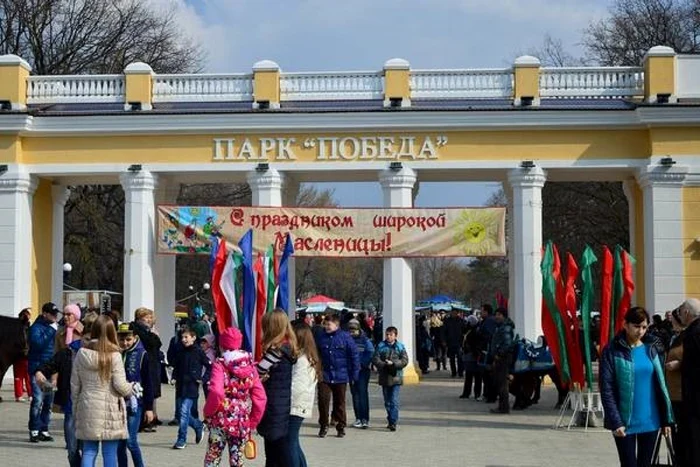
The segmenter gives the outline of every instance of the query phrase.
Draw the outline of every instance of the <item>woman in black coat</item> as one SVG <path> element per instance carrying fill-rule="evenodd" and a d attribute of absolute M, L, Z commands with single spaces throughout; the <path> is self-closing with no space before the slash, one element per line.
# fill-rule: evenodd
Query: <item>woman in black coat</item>
<path fill-rule="evenodd" d="M 287 467 L 291 465 L 291 456 L 287 437 L 291 405 L 292 366 L 296 361 L 298 348 L 295 334 L 285 311 L 277 309 L 264 315 L 262 322 L 263 341 L 262 345 L 264 354 L 258 365 L 258 372 L 262 381 L 267 397 L 267 403 L 264 415 L 257 429 L 264 440 L 266 467 Z"/>
<path fill-rule="evenodd" d="M 154 419 L 150 424 L 143 424 L 142 429 L 146 432 L 154 432 L 156 426 L 161 424 L 156 411 L 156 399 L 161 398 L 161 368 L 160 355 L 162 344 L 160 337 L 153 329 L 153 325 L 155 321 L 154 311 L 143 307 L 136 310 L 135 315 L 134 328 L 134 332 L 140 339 L 148 355 L 149 372 L 153 385 L 154 407 L 153 405 Z"/>

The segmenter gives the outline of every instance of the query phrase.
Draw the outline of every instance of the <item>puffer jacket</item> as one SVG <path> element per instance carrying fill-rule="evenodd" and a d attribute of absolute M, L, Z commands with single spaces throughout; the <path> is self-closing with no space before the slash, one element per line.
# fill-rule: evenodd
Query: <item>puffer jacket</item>
<path fill-rule="evenodd" d="M 610 430 L 615 430 L 623 426 L 628 427 L 631 420 L 634 395 L 634 369 L 631 349 L 626 341 L 625 332 L 621 331 L 604 349 L 601 357 L 600 368 L 600 387 L 601 397 L 604 409 L 604 427 Z M 670 397 L 665 381 L 662 363 L 653 339 L 645 337 L 642 342 L 652 363 L 655 376 L 655 391 L 661 426 L 669 426 L 674 423 Z"/>
<path fill-rule="evenodd" d="M 311 365 L 306 355 L 302 354 L 297 358 L 297 363 L 293 366 L 292 375 L 291 398 L 291 406 L 290 415 L 306 418 L 310 418 L 313 412 L 314 400 L 317 383 L 316 371 Z"/>
<path fill-rule="evenodd" d="M 345 331 L 339 329 L 331 333 L 323 332 L 317 338 L 317 344 L 323 368 L 323 382 L 331 384 L 342 383 L 346 383 L 358 380 L 360 367 L 358 350 L 350 334 Z"/>
<path fill-rule="evenodd" d="M 287 436 L 291 404 L 292 367 L 296 361 L 291 352 L 291 348 L 287 344 L 283 344 L 280 348 L 274 351 L 268 350 L 268 352 L 273 352 L 279 357 L 279 361 L 267 371 L 265 380 L 263 384 L 267 398 L 267 403 L 264 415 L 258 427 L 259 434 L 268 440 L 276 440 Z M 258 372 L 263 375 L 259 366 Z"/>
<path fill-rule="evenodd" d="M 403 370 L 408 364 L 408 356 L 405 347 L 401 342 L 397 341 L 392 345 L 382 340 L 378 345 L 374 353 L 372 362 L 378 371 L 378 384 L 381 386 L 391 386 L 403 384 Z M 392 365 L 387 364 L 386 360 L 393 361 Z"/>
<path fill-rule="evenodd" d="M 79 440 L 90 440 L 95 441 L 127 439 L 128 435 L 126 421 L 126 407 L 124 399 L 132 394 L 132 386 L 126 379 L 125 372 L 120 352 L 111 353 L 112 374 L 109 381 L 103 382 L 98 373 L 98 352 L 89 348 L 83 347 L 78 351 L 73 364 L 71 379 L 71 390 L 75 419 L 76 435 Z"/>
<path fill-rule="evenodd" d="M 512 354 L 514 347 L 514 324 L 508 317 L 501 323 L 497 324 L 494 330 L 489 347 L 489 361 L 493 362 L 494 358 L 504 359 L 508 357 Z"/>
<path fill-rule="evenodd" d="M 39 316 L 29 328 L 28 333 L 28 341 L 29 345 L 28 358 L 28 366 L 29 374 L 32 375 L 37 371 L 39 366 L 49 361 L 52 357 L 54 353 L 54 344 L 56 333 L 56 328 L 42 316 Z"/>
<path fill-rule="evenodd" d="M 363 370 L 369 370 L 371 365 L 374 352 L 374 347 L 370 339 L 362 332 L 357 336 L 352 336 L 358 351 L 360 367 Z"/>

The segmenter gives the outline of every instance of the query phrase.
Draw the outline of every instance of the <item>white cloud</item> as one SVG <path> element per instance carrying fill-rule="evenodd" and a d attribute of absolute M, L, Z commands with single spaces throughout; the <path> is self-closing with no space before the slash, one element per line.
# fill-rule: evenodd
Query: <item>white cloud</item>
<path fill-rule="evenodd" d="M 200 42 L 208 52 L 207 71 L 226 72 L 248 72 L 255 61 L 262 59 L 276 60 L 286 71 L 380 69 L 385 60 L 398 56 L 408 59 L 414 68 L 442 67 L 447 68 L 504 66 L 520 51 L 539 46 L 547 33 L 561 40 L 574 50 L 582 29 L 592 20 L 604 16 L 606 0 L 444 0 L 208 0 L 147 0 L 160 8 L 174 8 L 184 33 Z"/>

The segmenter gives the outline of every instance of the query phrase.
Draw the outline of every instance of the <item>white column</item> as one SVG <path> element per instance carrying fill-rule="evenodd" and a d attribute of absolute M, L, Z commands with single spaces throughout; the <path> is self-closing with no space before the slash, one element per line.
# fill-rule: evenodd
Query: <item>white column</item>
<path fill-rule="evenodd" d="M 270 168 L 265 171 L 248 172 L 247 176 L 247 180 L 252 192 L 252 206 L 257 206 L 278 207 L 282 206 L 283 194 L 283 185 L 285 180 L 283 175 L 275 169 Z M 289 274 L 290 278 L 289 289 L 289 310 L 286 310 L 289 316 L 293 316 L 295 311 L 294 270 L 294 262 L 289 262 Z"/>
<path fill-rule="evenodd" d="M 156 177 L 149 172 L 144 170 L 133 173 L 124 173 L 119 177 L 125 192 L 125 233 L 124 286 L 124 307 L 122 315 L 122 321 L 129 321 L 133 320 L 134 311 L 140 307 L 155 308 L 154 274 L 155 222 L 154 190 L 157 182 Z"/>
<path fill-rule="evenodd" d="M 37 185 L 36 180 L 24 171 L 19 170 L 15 172 L 7 172 L 0 175 L 0 252 L 0 315 L 15 316 L 23 308 L 32 306 L 31 286 L 32 282 L 31 272 L 32 260 L 32 198 Z"/>
<path fill-rule="evenodd" d="M 404 371 L 404 383 L 409 384 L 414 384 L 418 382 L 418 376 L 413 363 L 415 357 L 414 352 L 415 330 L 413 313 L 414 303 L 413 291 L 414 287 L 412 266 L 409 261 L 403 258 L 386 258 L 383 265 L 383 325 L 385 329 L 390 326 L 396 327 L 399 332 L 399 340 L 405 344 L 409 360 L 409 364 Z M 399 208 L 409 208 L 413 206 L 413 189 L 417 179 L 416 173 L 411 168 L 404 168 L 398 171 L 390 170 L 381 171 L 379 177 L 384 199 L 384 207 Z"/>
<path fill-rule="evenodd" d="M 157 322 L 157 326 L 162 342 L 167 345 L 174 333 L 175 318 L 174 314 L 176 302 L 176 255 L 156 254 L 154 261 L 154 273 L 155 295 L 154 299 Z M 155 196 L 157 203 L 167 203 L 171 204 L 176 202 L 177 185 L 172 183 L 168 183 L 164 180 L 159 180 Z"/>
<path fill-rule="evenodd" d="M 650 313 L 663 312 L 677 307 L 685 298 L 683 235 L 682 186 L 689 168 L 682 166 L 675 166 L 670 168 L 650 165 L 641 169 L 637 175 L 639 183 L 643 191 L 644 231 L 644 273 L 645 307 Z"/>
<path fill-rule="evenodd" d="M 503 188 L 507 201 L 506 225 L 507 247 L 509 290 L 508 294 L 509 306 L 512 310 L 512 304 L 511 300 L 514 295 L 515 285 L 515 270 L 514 247 L 514 242 L 513 213 L 514 209 L 513 198 L 513 190 L 509 183 L 503 183 Z"/>
<path fill-rule="evenodd" d="M 541 313 L 542 279 L 540 270 L 542 241 L 542 189 L 545 183 L 546 177 L 542 169 L 536 167 L 531 169 L 515 169 L 509 173 L 509 181 L 513 194 L 512 228 L 513 238 L 511 242 L 513 266 L 513 288 L 510 292 L 509 314 L 516 327 L 516 332 L 527 339 L 536 340 L 541 334 Z"/>
<path fill-rule="evenodd" d="M 623 191 L 628 203 L 628 215 L 629 237 L 629 253 L 635 258 L 638 254 L 636 242 L 636 205 L 635 190 L 637 182 L 633 179 L 623 181 Z M 640 275 L 636 267 L 633 267 L 633 277 L 635 284 L 638 283 L 638 278 Z M 632 296 L 632 304 L 635 305 L 638 303 L 636 288 Z"/>
<path fill-rule="evenodd" d="M 64 228 L 65 206 L 70 195 L 70 191 L 65 185 L 52 185 L 53 220 L 52 225 L 52 300 L 59 308 L 63 308 L 63 294 L 64 286 L 63 277 L 64 273 L 63 269 L 64 259 Z"/>

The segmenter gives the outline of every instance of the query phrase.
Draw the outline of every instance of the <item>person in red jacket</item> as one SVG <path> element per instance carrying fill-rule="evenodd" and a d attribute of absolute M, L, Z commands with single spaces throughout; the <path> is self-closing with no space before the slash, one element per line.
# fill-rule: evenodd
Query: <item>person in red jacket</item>
<path fill-rule="evenodd" d="M 14 388 L 15 400 L 19 402 L 27 401 L 23 396 L 26 389 L 27 396 L 32 398 L 32 392 L 28 369 L 28 360 L 26 355 L 16 361 L 13 366 L 14 380 Z M 19 313 L 18 317 L 28 330 L 30 320 L 31 308 L 25 308 Z"/>
<path fill-rule="evenodd" d="M 243 337 L 237 328 L 228 328 L 220 335 L 219 340 L 222 356 L 213 363 L 209 385 L 209 390 L 204 409 L 205 422 L 210 428 L 207 451 L 204 464 L 206 467 L 219 465 L 226 445 L 228 445 L 231 466 L 243 466 L 243 448 L 252 431 L 256 428 L 263 416 L 267 400 L 266 394 L 259 377 L 251 354 L 240 349 Z"/>

